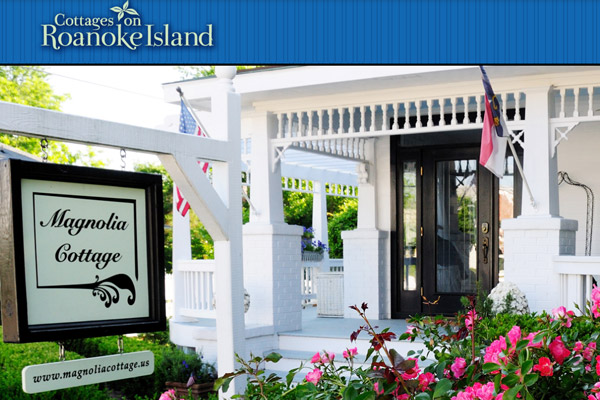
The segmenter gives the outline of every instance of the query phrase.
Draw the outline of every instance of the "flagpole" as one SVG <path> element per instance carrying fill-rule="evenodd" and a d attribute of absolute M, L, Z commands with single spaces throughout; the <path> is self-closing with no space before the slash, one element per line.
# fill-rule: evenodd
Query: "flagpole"
<path fill-rule="evenodd" d="M 522 166 L 511 139 L 510 133 L 507 140 L 515 161 L 517 167 L 519 171 L 526 189 L 530 199 L 530 203 L 533 208 L 537 210 L 537 206 L 536 204 L 529 185 L 524 173 Z"/>
<path fill-rule="evenodd" d="M 192 115 L 195 121 L 201 129 L 202 132 L 205 136 L 210 138 L 210 136 L 204 125 L 202 123 L 196 114 L 193 108 L 186 98 L 181 88 L 177 86 L 176 90 L 179 94 L 181 99 Z"/>

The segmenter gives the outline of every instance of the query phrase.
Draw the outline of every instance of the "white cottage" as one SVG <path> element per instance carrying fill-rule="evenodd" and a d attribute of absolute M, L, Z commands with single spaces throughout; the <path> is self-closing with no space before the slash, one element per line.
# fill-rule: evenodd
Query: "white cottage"
<path fill-rule="evenodd" d="M 326 239 L 324 200 L 329 188 L 346 187 L 341 193 L 359 196 L 358 229 L 343 234 L 344 250 L 343 269 L 336 260 L 334 277 L 344 284 L 319 295 L 322 302 L 343 304 L 339 317 L 357 317 L 346 306 L 367 302 L 373 319 L 399 319 L 415 313 L 454 313 L 459 307 L 459 298 L 480 288 L 488 292 L 502 279 L 514 282 L 526 293 L 532 311 L 548 310 L 561 304 L 582 303 L 592 282 L 589 275 L 600 272 L 600 243 L 591 230 L 600 226 L 585 193 L 600 191 L 600 181 L 595 172 L 600 141 L 595 131 L 600 129 L 600 68 L 595 66 L 491 66 L 486 69 L 497 94 L 532 193 L 533 202 L 524 187 L 511 153 L 507 151 L 505 174 L 500 181 L 478 163 L 484 105 L 480 71 L 477 66 L 303 66 L 295 67 L 268 67 L 237 74 L 233 87 L 241 98 L 242 159 L 250 172 L 251 221 L 243 227 L 243 285 L 251 295 L 251 306 L 244 320 L 234 321 L 233 329 L 245 329 L 245 353 L 283 348 L 285 332 L 303 330 L 301 281 L 307 281 L 300 254 L 300 228 L 284 224 L 282 206 L 282 177 L 314 182 L 316 237 Z M 213 273 L 219 273 L 209 261 L 191 262 L 186 245 L 184 221 L 176 220 L 174 259 L 176 288 L 175 317 L 170 324 L 173 342 L 201 350 L 210 358 L 216 356 L 214 319 L 219 313 L 219 293 L 211 285 Z M 211 118 L 210 96 L 219 80 L 211 77 L 163 85 L 166 102 L 179 103 L 178 86 L 210 128 Z M 559 170 L 589 188 L 567 184 L 568 178 L 559 186 Z M 328 259 L 319 272 L 329 272 Z M 217 296 L 215 312 L 211 296 Z"/>

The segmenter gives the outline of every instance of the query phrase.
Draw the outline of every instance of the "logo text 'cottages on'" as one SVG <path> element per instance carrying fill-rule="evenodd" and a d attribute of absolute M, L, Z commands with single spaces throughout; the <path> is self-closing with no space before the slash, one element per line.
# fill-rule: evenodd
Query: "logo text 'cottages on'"
<path fill-rule="evenodd" d="M 57 13 L 54 17 L 52 24 L 42 24 L 42 30 L 43 36 L 42 47 L 50 47 L 55 50 L 59 50 L 64 47 L 125 47 L 131 50 L 136 50 L 139 46 L 154 47 L 193 47 L 197 46 L 206 47 L 213 47 L 213 24 L 207 24 L 205 32 L 195 32 L 191 31 L 183 32 L 173 31 L 169 24 L 164 24 L 160 27 L 153 24 L 147 24 L 143 25 L 138 12 L 129 6 L 129 2 L 127 0 L 122 7 L 115 6 L 109 9 L 117 14 L 117 21 L 112 17 L 96 17 L 70 16 L 64 13 Z M 60 31 L 71 27 L 91 29 L 87 31 Z M 137 26 L 143 29 L 127 31 L 123 28 L 136 28 Z M 112 29 L 102 32 L 100 31 L 104 28 Z"/>

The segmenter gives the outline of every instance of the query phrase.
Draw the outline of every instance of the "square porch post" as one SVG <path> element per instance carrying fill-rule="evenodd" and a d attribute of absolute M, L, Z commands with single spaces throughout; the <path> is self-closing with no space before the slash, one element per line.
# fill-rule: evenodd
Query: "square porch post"
<path fill-rule="evenodd" d="M 212 95 L 211 104 L 214 125 L 213 134 L 215 139 L 227 141 L 231 147 L 231 157 L 228 163 L 220 162 L 213 163 L 213 187 L 228 208 L 227 228 L 228 240 L 214 240 L 215 265 L 216 307 L 217 359 L 219 376 L 236 369 L 235 354 L 245 355 L 245 331 L 243 301 L 244 301 L 242 255 L 241 152 L 240 144 L 241 138 L 241 103 L 239 94 L 235 93 L 232 80 L 236 74 L 236 67 L 216 67 L 218 87 Z M 227 394 L 229 396 L 242 391 L 245 385 L 242 379 L 236 379 Z"/>
<path fill-rule="evenodd" d="M 501 224 L 504 234 L 504 260 L 505 280 L 516 283 L 528 298 L 530 309 L 534 311 L 550 310 L 560 305 L 560 278 L 553 270 L 552 255 L 575 255 L 575 236 L 578 221 L 565 219 L 559 216 L 557 172 L 557 156 L 551 154 L 552 142 L 550 129 L 551 87 L 546 86 L 529 89 L 526 93 L 526 112 L 524 152 L 524 173 L 529 183 L 535 202 L 535 207 L 531 204 L 527 192 L 523 190 L 522 213 L 518 218 L 503 220 Z"/>
<path fill-rule="evenodd" d="M 359 165 L 358 178 L 359 182 L 358 197 L 358 225 L 356 230 L 341 232 L 344 243 L 344 317 L 349 318 L 358 318 L 357 314 L 348 307 L 355 304 L 360 305 L 363 301 L 369 304 L 369 315 L 373 318 L 384 319 L 391 317 L 390 274 L 390 239 L 391 219 L 389 203 L 391 197 L 390 172 L 390 147 L 389 137 L 368 140 L 366 147 L 369 162 Z"/>
<path fill-rule="evenodd" d="M 250 197 L 254 208 L 250 212 L 250 222 L 243 226 L 244 254 L 244 284 L 251 297 L 251 305 L 246 315 L 247 325 L 272 326 L 274 333 L 301 329 L 302 322 L 301 295 L 301 243 L 302 227 L 284 224 L 281 173 L 280 163 L 274 164 L 273 149 L 269 140 L 276 136 L 278 125 L 276 116 L 268 112 L 256 114 L 245 121 L 245 127 L 251 130 L 252 147 L 251 160 L 251 178 Z M 252 348 L 254 354 L 277 347 L 275 335 L 270 342 L 264 342 L 261 348 Z"/>

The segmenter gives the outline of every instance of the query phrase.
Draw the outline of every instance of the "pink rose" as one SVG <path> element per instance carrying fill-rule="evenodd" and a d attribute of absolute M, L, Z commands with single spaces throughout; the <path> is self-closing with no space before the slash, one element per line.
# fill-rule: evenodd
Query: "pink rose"
<path fill-rule="evenodd" d="M 466 368 L 466 362 L 464 358 L 457 357 L 454 362 L 451 366 L 450 368 L 456 378 L 459 379 L 464 375 Z"/>
<path fill-rule="evenodd" d="M 325 353 L 325 351 L 321 359 L 322 362 L 325 363 L 333 362 L 335 357 L 335 355 L 333 352 Z"/>
<path fill-rule="evenodd" d="M 428 389 L 429 385 L 435 382 L 435 377 L 432 373 L 428 372 L 423 374 L 422 374 L 418 376 L 419 384 L 420 386 L 422 391 L 426 391 Z"/>
<path fill-rule="evenodd" d="M 594 342 L 590 342 L 592 343 L 589 343 L 585 350 L 583 352 L 583 356 L 587 361 L 591 361 L 593 357 L 593 355 L 596 349 L 596 343 Z"/>
<path fill-rule="evenodd" d="M 500 364 L 499 354 L 505 350 L 506 350 L 506 341 L 503 336 L 499 336 L 499 338 L 491 343 L 486 349 L 484 357 L 484 362 L 491 362 L 495 363 Z M 493 374 L 498 373 L 496 370 Z"/>
<path fill-rule="evenodd" d="M 315 385 L 318 383 L 321 378 L 323 374 L 317 367 L 310 372 L 306 374 L 306 381 L 314 384 Z"/>
<path fill-rule="evenodd" d="M 160 400 L 176 400 L 176 393 L 174 389 L 171 389 L 162 393 L 159 399 Z"/>
<path fill-rule="evenodd" d="M 565 358 L 569 356 L 571 353 L 564 345 L 560 336 L 557 336 L 554 340 L 548 347 L 551 354 L 558 364 L 561 365 L 563 364 Z"/>
<path fill-rule="evenodd" d="M 352 349 L 348 349 L 344 351 L 343 352 L 343 357 L 347 359 L 352 358 L 357 355 L 357 347 L 356 347 Z"/>
<path fill-rule="evenodd" d="M 517 342 L 520 340 L 521 336 L 521 330 L 519 326 L 513 326 L 509 332 L 507 334 L 511 344 L 511 351 L 514 351 L 516 347 Z"/>
<path fill-rule="evenodd" d="M 541 377 L 542 376 L 553 376 L 553 364 L 548 357 L 541 357 L 539 360 L 538 364 L 534 365 L 533 370 L 536 371 L 540 372 Z"/>
<path fill-rule="evenodd" d="M 406 371 L 402 374 L 402 378 L 406 380 L 413 379 L 417 377 L 419 375 L 420 371 L 417 361 L 417 359 L 413 358 L 409 358 L 406 360 L 414 360 L 415 364 L 414 367 Z"/>
<path fill-rule="evenodd" d="M 534 343 L 535 336 L 540 332 L 538 330 L 537 332 L 533 332 L 526 336 L 524 339 L 529 340 L 529 342 L 528 347 L 537 348 L 541 348 L 543 345 L 543 340 L 537 343 Z"/>
<path fill-rule="evenodd" d="M 317 352 L 311 359 L 311 363 L 313 363 L 313 364 L 321 362 L 321 357 L 319 352 Z"/>
<path fill-rule="evenodd" d="M 562 321 L 562 325 L 568 328 L 572 327 L 572 320 L 574 315 L 574 311 L 567 311 L 565 307 L 564 306 L 560 306 L 560 307 L 553 309 L 552 312 L 554 317 Z"/>

